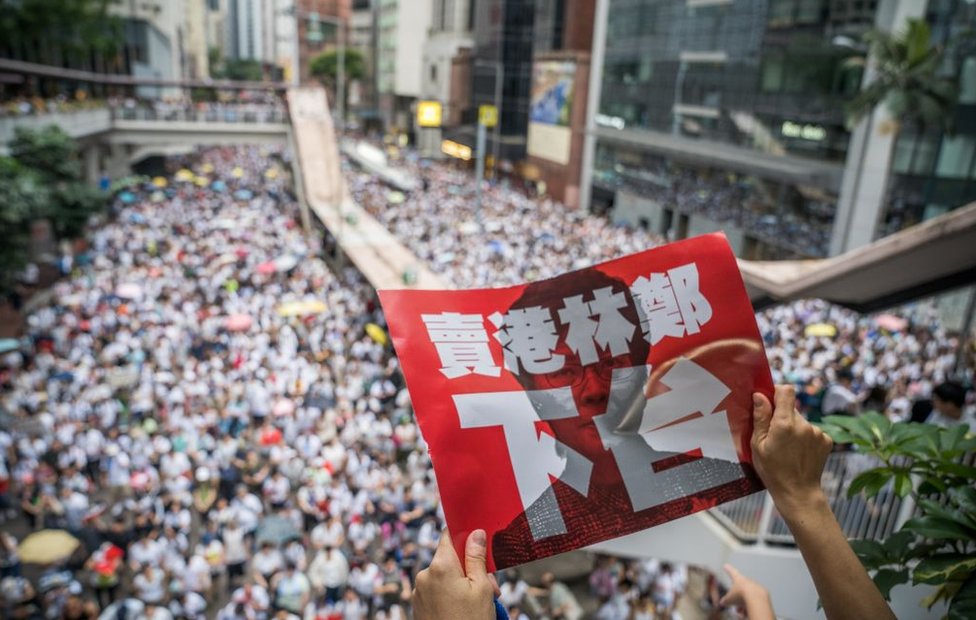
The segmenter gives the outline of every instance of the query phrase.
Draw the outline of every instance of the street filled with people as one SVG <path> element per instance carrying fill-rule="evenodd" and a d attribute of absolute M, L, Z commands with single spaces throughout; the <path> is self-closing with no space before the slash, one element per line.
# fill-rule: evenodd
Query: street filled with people
<path fill-rule="evenodd" d="M 51 297 L 29 314 L 25 346 L 0 356 L 0 578 L 1 616 L 12 618 L 295 618 L 409 618 L 413 578 L 433 558 L 443 524 L 435 481 L 373 290 L 353 268 L 328 265 L 316 240 L 302 234 L 285 153 L 258 147 L 212 148 L 168 161 L 169 173 L 115 194 L 110 221 L 90 232 L 87 248 L 71 258 L 70 276 L 54 284 Z M 543 278 L 662 244 L 660 237 L 567 210 L 561 203 L 499 183 L 486 184 L 478 209 L 470 173 L 408 154 L 395 164 L 424 182 L 414 192 L 398 192 L 346 162 L 344 169 L 353 198 L 448 281 L 458 287 L 500 286 Z M 926 306 L 869 318 L 814 300 L 776 306 L 757 315 L 776 380 L 795 384 L 807 415 L 834 413 L 833 401 L 851 413 L 873 407 L 903 420 L 953 376 L 956 341 Z M 515 618 L 677 618 L 681 596 L 690 597 L 688 566 L 598 556 L 583 588 L 585 597 L 549 572 L 530 582 L 517 571 L 502 572 L 500 601 Z M 715 579 L 709 576 L 701 607 L 714 605 Z"/>

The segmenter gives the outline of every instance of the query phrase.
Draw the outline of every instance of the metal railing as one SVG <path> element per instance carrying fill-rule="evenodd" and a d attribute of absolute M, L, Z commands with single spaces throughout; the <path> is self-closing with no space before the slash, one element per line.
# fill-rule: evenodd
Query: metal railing
<path fill-rule="evenodd" d="M 151 121 L 217 123 L 287 123 L 289 119 L 287 110 L 283 105 L 253 104 L 223 104 L 203 106 L 170 106 L 156 107 L 136 106 L 132 107 L 116 106 L 111 107 L 111 117 L 113 121 Z"/>
<path fill-rule="evenodd" d="M 853 452 L 837 452 L 829 455 L 822 479 L 822 484 L 832 509 L 845 535 L 850 539 L 883 539 L 896 531 L 907 520 L 913 516 L 915 509 L 914 503 L 910 497 L 901 500 L 890 488 L 884 488 L 875 498 L 868 499 L 859 494 L 848 499 L 847 490 L 852 480 L 863 471 L 880 465 L 880 461 L 869 456 Z M 785 522 L 779 514 L 768 493 L 764 491 L 726 503 L 709 511 L 711 515 L 721 523 L 742 542 L 761 544 L 794 544 L 794 539 Z"/>

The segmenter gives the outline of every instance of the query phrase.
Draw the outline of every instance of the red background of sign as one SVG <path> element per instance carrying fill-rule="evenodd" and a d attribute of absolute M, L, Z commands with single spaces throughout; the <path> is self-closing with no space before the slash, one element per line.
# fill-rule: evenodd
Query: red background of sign
<path fill-rule="evenodd" d="M 522 386 L 507 369 L 498 378 L 472 374 L 449 380 L 439 370 L 441 363 L 420 315 L 447 312 L 480 314 L 486 317 L 497 311 L 503 313 L 519 298 L 527 286 L 459 291 L 386 290 L 379 293 L 393 341 L 400 359 L 423 436 L 428 444 L 449 529 L 460 557 L 468 534 L 479 527 L 488 531 L 490 571 L 506 565 L 492 558 L 492 534 L 506 528 L 523 512 L 502 427 L 461 429 L 452 394 L 523 390 Z M 650 527 L 762 489 L 751 465 L 752 393 L 758 391 L 772 397 L 773 385 L 757 324 L 735 258 L 723 234 L 717 233 L 678 242 L 590 267 L 629 284 L 636 278 L 694 262 L 698 265 L 700 290 L 712 305 L 713 315 L 699 333 L 678 338 L 666 337 L 652 348 L 647 362 L 653 366 L 652 378 L 680 356 L 690 358 L 724 382 L 733 391 L 719 406 L 727 412 L 735 444 L 747 475 L 746 479 L 695 494 L 692 502 L 680 500 L 643 511 L 621 528 L 620 524 L 594 531 L 573 531 L 573 514 L 563 514 L 569 532 L 527 551 L 535 558 L 567 551 Z M 489 341 L 496 364 L 503 366 L 502 347 L 491 337 Z M 496 329 L 486 319 L 485 326 L 490 336 Z M 555 279 L 574 278 L 575 271 Z M 553 298 L 552 308 L 561 304 L 561 299 Z M 536 424 L 545 433 L 546 423 Z"/>

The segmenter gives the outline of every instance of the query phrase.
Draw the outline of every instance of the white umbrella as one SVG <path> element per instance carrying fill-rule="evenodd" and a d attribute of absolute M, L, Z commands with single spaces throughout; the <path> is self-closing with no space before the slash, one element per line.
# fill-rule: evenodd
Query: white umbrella
<path fill-rule="evenodd" d="M 116 295 L 122 299 L 137 300 L 141 298 L 143 294 L 143 290 L 142 287 L 134 283 L 126 283 L 119 286 L 116 290 Z"/>

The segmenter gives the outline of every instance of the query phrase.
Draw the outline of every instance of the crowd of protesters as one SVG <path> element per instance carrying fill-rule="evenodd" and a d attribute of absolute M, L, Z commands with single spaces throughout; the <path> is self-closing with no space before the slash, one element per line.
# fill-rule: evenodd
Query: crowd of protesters
<path fill-rule="evenodd" d="M 302 233 L 281 154 L 256 148 L 226 148 L 173 161 L 169 181 L 132 188 L 116 200 L 113 220 L 91 233 L 89 249 L 73 258 L 70 277 L 54 285 L 52 300 L 29 315 L 29 345 L 0 358 L 0 508 L 5 523 L 0 542 L 2 617 L 297 618 L 399 618 L 408 616 L 412 578 L 432 558 L 442 527 L 436 486 L 395 357 L 369 324 L 384 325 L 368 284 L 352 269 L 334 271 Z M 542 278 L 657 245 L 664 240 L 596 217 L 569 213 L 557 202 L 527 195 L 498 182 L 485 189 L 482 209 L 475 209 L 469 177 L 442 164 L 422 164 L 410 155 L 403 165 L 423 178 L 423 187 L 393 200 L 391 190 L 348 165 L 347 175 L 354 197 L 438 271 L 458 286 L 502 285 Z M 873 388 L 886 388 L 880 407 L 895 417 L 939 391 L 952 372 L 955 341 L 924 308 L 905 313 L 897 326 L 811 301 L 786 305 L 757 315 L 776 378 L 797 384 L 811 399 L 844 380 L 860 408 Z M 597 616 L 609 620 L 671 616 L 690 579 L 685 566 L 600 558 L 588 580 Z M 583 608 L 572 589 L 548 573 L 531 585 L 511 571 L 501 575 L 502 601 L 517 618 L 582 618 Z M 32 531 L 67 530 L 78 545 L 33 575 L 17 544 Z M 814 323 L 832 326 L 830 335 L 805 334 Z"/>

